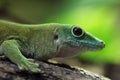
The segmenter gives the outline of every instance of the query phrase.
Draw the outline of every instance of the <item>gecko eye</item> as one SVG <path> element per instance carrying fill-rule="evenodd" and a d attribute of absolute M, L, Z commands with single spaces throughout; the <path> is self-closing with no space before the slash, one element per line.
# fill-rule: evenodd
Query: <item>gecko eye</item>
<path fill-rule="evenodd" d="M 73 27 L 71 31 L 73 36 L 78 37 L 79 37 L 83 36 L 84 32 L 81 28 L 77 27 Z"/>

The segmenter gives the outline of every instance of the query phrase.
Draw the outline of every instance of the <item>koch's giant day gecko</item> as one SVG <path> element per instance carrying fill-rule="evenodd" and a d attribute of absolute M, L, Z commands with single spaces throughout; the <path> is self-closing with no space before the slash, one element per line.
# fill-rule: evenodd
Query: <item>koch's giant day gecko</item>
<path fill-rule="evenodd" d="M 54 23 L 42 24 L 34 24 L 36 25 L 30 24 L 22 24 L 6 21 L 0 20 L 0 52 L 3 53 L 7 57 L 13 62 L 18 65 L 19 69 L 24 70 L 30 71 L 32 72 L 36 72 L 40 71 L 40 70 L 37 63 L 34 63 L 33 59 L 44 60 L 46 60 L 55 57 L 66 57 L 73 56 L 79 53 L 82 53 L 88 51 L 98 50 L 102 49 L 105 45 L 104 42 L 98 39 L 89 33 L 85 31 L 80 27 L 75 25 L 63 24 Z"/>

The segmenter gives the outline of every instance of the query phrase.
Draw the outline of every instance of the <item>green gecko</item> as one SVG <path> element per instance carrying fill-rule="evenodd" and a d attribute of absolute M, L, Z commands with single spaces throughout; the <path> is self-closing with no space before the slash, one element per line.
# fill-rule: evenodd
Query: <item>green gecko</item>
<path fill-rule="evenodd" d="M 0 53 L 2 53 L 7 57 L 14 63 L 22 70 L 26 70 L 32 72 L 37 72 L 41 71 L 38 67 L 40 66 L 36 63 L 35 63 L 33 59 L 41 60 L 45 60 L 56 57 L 68 57 L 73 56 L 79 53 L 82 53 L 88 51 L 100 50 L 101 49 L 105 46 L 105 43 L 102 41 L 98 39 L 89 33 L 85 31 L 80 27 L 75 25 L 63 24 L 56 23 L 40 24 L 22 24 L 6 21 L 0 20 Z"/>

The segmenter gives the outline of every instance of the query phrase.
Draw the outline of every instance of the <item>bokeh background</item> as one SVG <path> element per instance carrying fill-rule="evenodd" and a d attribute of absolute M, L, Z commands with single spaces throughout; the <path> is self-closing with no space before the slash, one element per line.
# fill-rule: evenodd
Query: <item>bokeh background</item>
<path fill-rule="evenodd" d="M 120 80 L 120 0 L 0 0 L 0 19 L 8 20 L 17 22 L 22 23 L 30 24 L 51 23 L 58 23 L 71 24 L 75 24 L 79 25 L 87 31 L 91 33 L 106 42 L 106 46 L 103 50 L 95 52 L 89 52 L 82 54 L 80 54 L 73 58 L 69 59 L 65 59 L 59 60 L 65 62 L 68 64 L 76 66 L 79 66 L 95 73 L 104 75 L 112 79 L 113 80 Z"/>

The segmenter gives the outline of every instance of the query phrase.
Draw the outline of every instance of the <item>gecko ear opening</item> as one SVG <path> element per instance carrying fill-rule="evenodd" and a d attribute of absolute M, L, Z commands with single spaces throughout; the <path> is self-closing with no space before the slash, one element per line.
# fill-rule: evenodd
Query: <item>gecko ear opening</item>
<path fill-rule="evenodd" d="M 58 35 L 56 33 L 54 36 L 54 40 L 58 40 Z"/>
<path fill-rule="evenodd" d="M 76 37 L 82 37 L 84 34 L 83 28 L 82 30 L 80 27 L 73 27 L 71 30 L 72 35 Z"/>

